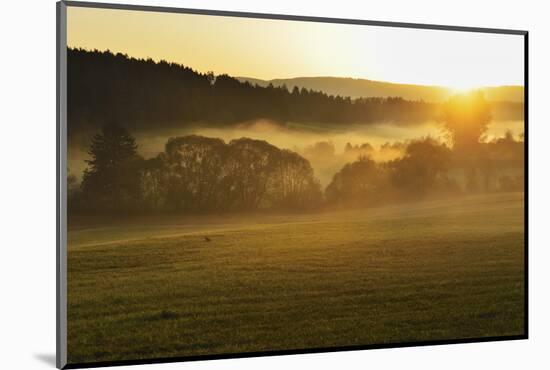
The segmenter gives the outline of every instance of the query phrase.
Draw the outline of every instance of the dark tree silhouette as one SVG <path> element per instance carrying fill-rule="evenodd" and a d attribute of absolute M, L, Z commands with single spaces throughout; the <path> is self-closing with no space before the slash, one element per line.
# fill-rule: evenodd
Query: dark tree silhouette
<path fill-rule="evenodd" d="M 192 135 L 168 139 L 163 153 L 144 161 L 138 154 L 135 140 L 123 127 L 107 124 L 92 140 L 89 152 L 90 156 L 79 191 L 75 176 L 69 175 L 67 181 L 71 211 L 180 211 L 189 212 L 250 211 L 262 209 L 283 209 L 302 210 L 315 208 L 323 205 L 323 194 L 310 162 L 299 154 L 286 149 L 282 150 L 264 141 L 247 138 L 236 139 L 227 144 L 221 139 Z M 363 154 L 357 160 L 345 165 L 334 176 L 324 193 L 324 198 L 328 205 L 369 206 L 459 191 L 458 185 L 447 174 L 452 167 L 453 153 L 446 145 L 428 137 L 409 142 L 382 146 L 399 148 L 403 153 L 398 159 L 378 163 Z M 516 168 L 507 175 L 500 174 L 495 190 L 522 191 L 523 147 L 521 141 L 515 141 L 510 133 L 503 138 L 478 145 L 488 158 L 500 157 L 499 168 Z M 474 191 L 479 185 L 475 176 L 465 176 L 465 190 Z M 373 151 L 369 144 L 356 146 L 346 145 L 348 151 Z M 332 153 L 332 146 L 324 143 L 313 148 L 326 149 Z M 473 174 L 485 168 L 479 163 Z"/>
<path fill-rule="evenodd" d="M 464 175 L 466 182 L 466 190 L 470 192 L 475 192 L 481 189 L 488 190 L 493 171 L 493 164 L 491 158 L 487 154 L 480 142 L 483 136 L 486 132 L 491 119 L 491 108 L 481 91 L 464 94 L 456 95 L 443 105 L 443 122 L 445 127 L 448 131 L 453 144 L 454 158 L 455 165 L 463 169 Z"/>
<path fill-rule="evenodd" d="M 338 172 L 334 176 L 332 181 L 325 190 L 326 201 L 330 204 L 341 204 L 355 206 L 367 206 L 410 199 L 419 199 L 429 194 L 434 194 L 441 192 L 457 191 L 457 186 L 447 175 L 450 164 L 450 149 L 430 137 L 410 142 L 406 145 L 403 157 L 387 162 L 378 163 L 366 156 L 360 156 L 359 160 L 347 164 Z"/>
<path fill-rule="evenodd" d="M 289 150 L 282 150 L 279 153 L 275 171 L 273 177 L 272 184 L 271 199 L 275 207 L 279 208 L 294 209 L 314 208 L 320 205 L 322 200 L 322 196 L 321 187 L 319 182 L 315 177 L 310 162 L 298 154 Z"/>
<path fill-rule="evenodd" d="M 462 152 L 475 150 L 482 136 L 486 132 L 491 119 L 491 109 L 482 92 L 478 91 L 467 94 L 457 95 L 453 97 L 443 105 L 443 124 L 448 131 L 452 140 L 455 151 Z"/>
<path fill-rule="evenodd" d="M 144 161 L 142 164 L 140 173 L 141 173 L 140 181 L 141 185 L 141 195 L 144 208 L 150 210 L 161 210 L 169 208 L 168 198 L 167 194 L 169 173 L 165 153 L 162 153 L 157 156 Z"/>
<path fill-rule="evenodd" d="M 385 190 L 383 189 L 384 181 L 383 169 L 373 160 L 365 156 L 361 156 L 357 161 L 345 165 L 339 172 L 335 174 L 332 181 L 327 187 L 325 193 L 328 203 L 338 203 L 358 205 L 370 205 L 375 204 L 381 199 L 380 196 Z"/>
<path fill-rule="evenodd" d="M 442 185 L 448 188 L 451 184 L 447 176 L 447 172 L 450 166 L 451 156 L 450 158 L 451 151 L 447 148 L 445 144 L 440 144 L 430 137 L 414 141 L 407 146 L 403 157 L 389 162 L 389 167 L 391 170 L 391 179 L 392 183 L 396 188 L 406 192 L 409 196 L 421 198 L 427 193 L 434 190 L 435 185 Z"/>
<path fill-rule="evenodd" d="M 227 162 L 227 188 L 231 202 L 238 208 L 245 209 L 258 209 L 266 199 L 266 195 L 271 177 L 275 170 L 278 161 L 279 149 L 265 141 L 243 138 L 234 140 L 229 143 Z"/>
<path fill-rule="evenodd" d="M 320 205 L 322 198 L 320 185 L 309 162 L 298 154 L 287 150 L 282 150 L 264 141 L 242 138 L 234 140 L 227 144 L 223 140 L 195 135 L 170 138 L 165 147 L 165 151 L 154 158 L 142 162 L 140 170 L 140 180 L 141 198 L 144 208 L 160 210 L 179 210 L 193 212 L 207 212 L 229 210 L 247 210 L 288 208 L 297 209 L 308 209 Z"/>
<path fill-rule="evenodd" d="M 135 140 L 124 128 L 115 124 L 102 126 L 101 133 L 95 136 L 92 140 L 89 152 L 91 159 L 86 161 L 88 166 L 84 173 L 81 188 L 87 207 L 117 210 L 126 210 L 135 209 L 140 197 L 140 168 L 142 159 L 138 155 Z"/>
<path fill-rule="evenodd" d="M 168 139 L 165 149 L 165 160 L 169 183 L 168 201 L 174 207 L 202 211 L 212 210 L 223 206 L 220 202 L 221 190 L 220 184 L 222 180 L 226 151 L 225 143 L 220 139 L 209 138 L 195 135 Z"/>
<path fill-rule="evenodd" d="M 227 125 L 259 119 L 268 119 L 278 122 L 319 122 L 336 125 L 355 122 L 366 123 L 386 121 L 408 124 L 412 122 L 423 122 L 435 117 L 437 105 L 420 101 L 407 101 L 401 98 L 364 98 L 352 100 L 348 97 L 335 96 L 317 91 L 295 88 L 290 92 L 286 86 L 275 87 L 271 84 L 265 87 L 249 84 L 227 75 L 214 76 L 211 72 L 202 74 L 179 64 L 132 58 L 124 54 L 68 48 L 68 113 L 72 131 L 76 132 L 98 122 L 131 122 L 129 129 L 150 127 L 153 121 L 158 126 L 170 127 L 199 122 L 217 125 Z"/>

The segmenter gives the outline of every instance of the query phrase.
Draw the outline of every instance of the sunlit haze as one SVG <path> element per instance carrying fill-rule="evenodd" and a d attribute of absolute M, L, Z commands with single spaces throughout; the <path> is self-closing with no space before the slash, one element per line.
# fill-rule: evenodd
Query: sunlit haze
<path fill-rule="evenodd" d="M 457 91 L 483 86 L 523 85 L 524 57 L 523 36 L 352 25 L 166 13 L 68 7 L 68 46 L 122 52 L 134 57 L 154 59 L 180 63 L 202 72 L 212 71 L 216 74 L 226 73 L 230 75 L 267 79 L 309 76 L 330 76 L 360 78 L 403 83 L 446 86 Z"/>

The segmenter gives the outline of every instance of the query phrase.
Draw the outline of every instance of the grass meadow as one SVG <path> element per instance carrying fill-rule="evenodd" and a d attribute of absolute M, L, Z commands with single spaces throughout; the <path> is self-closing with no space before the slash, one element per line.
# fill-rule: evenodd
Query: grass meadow
<path fill-rule="evenodd" d="M 113 221 L 71 218 L 68 236 L 68 341 L 69 363 L 295 349 L 516 335 L 524 333 L 524 193 L 504 193 L 357 210 L 336 210 L 310 214 L 272 214 L 209 216 L 164 216 Z"/>

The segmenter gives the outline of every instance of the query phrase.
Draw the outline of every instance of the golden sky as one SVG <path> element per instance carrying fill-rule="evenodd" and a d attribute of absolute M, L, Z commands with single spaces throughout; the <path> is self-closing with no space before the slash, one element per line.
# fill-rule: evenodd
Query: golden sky
<path fill-rule="evenodd" d="M 134 57 L 160 59 L 183 64 L 201 72 L 212 71 L 216 74 L 226 73 L 230 75 L 267 79 L 312 76 L 337 76 L 406 83 L 446 86 L 459 89 L 482 86 L 523 85 L 524 69 L 523 36 L 368 26 L 198 15 L 75 7 L 68 7 L 68 46 L 122 52 Z"/>

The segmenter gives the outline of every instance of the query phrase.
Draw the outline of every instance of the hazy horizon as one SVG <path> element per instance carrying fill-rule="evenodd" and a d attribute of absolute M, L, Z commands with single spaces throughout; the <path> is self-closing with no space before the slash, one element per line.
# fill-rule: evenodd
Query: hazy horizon
<path fill-rule="evenodd" d="M 507 84 L 477 85 L 473 87 L 455 89 L 449 86 L 433 84 L 413 83 L 400 81 L 382 80 L 367 77 L 357 77 L 342 75 L 299 75 L 284 77 L 261 78 L 257 76 L 249 75 L 228 75 L 240 81 L 253 81 L 257 80 L 262 82 L 287 81 L 305 79 L 324 79 L 347 80 L 361 81 L 386 84 L 400 86 L 445 89 L 449 91 L 449 94 L 468 92 L 469 91 L 490 88 L 524 88 L 524 84 Z M 191 69 L 201 74 L 205 74 L 214 71 L 201 69 L 192 65 L 177 61 L 138 56 L 129 54 L 122 50 L 103 49 L 84 47 L 75 45 L 68 48 L 81 49 L 88 51 L 110 52 L 114 54 L 120 53 L 126 55 L 130 58 L 141 60 L 151 59 L 156 63 L 163 61 L 170 63 L 174 63 Z M 221 73 L 214 73 L 215 76 L 223 75 L 228 73 L 223 72 Z"/>
<path fill-rule="evenodd" d="M 67 359 L 70 365 L 228 354 L 392 344 L 484 340 L 525 335 L 525 244 L 526 136 L 524 91 L 524 36 L 466 32 L 79 7 L 67 7 L 66 106 L 66 189 L 63 193 L 67 238 Z M 261 83 L 242 83 L 243 76 Z"/>
<path fill-rule="evenodd" d="M 488 34 L 357 25 L 232 17 L 68 7 L 68 46 L 116 51 L 138 58 L 169 61 L 193 67 L 202 72 L 213 71 L 216 75 L 225 74 L 266 80 L 316 76 L 345 77 L 414 85 L 439 86 L 459 90 L 487 86 L 523 86 L 523 37 L 518 35 Z"/>

